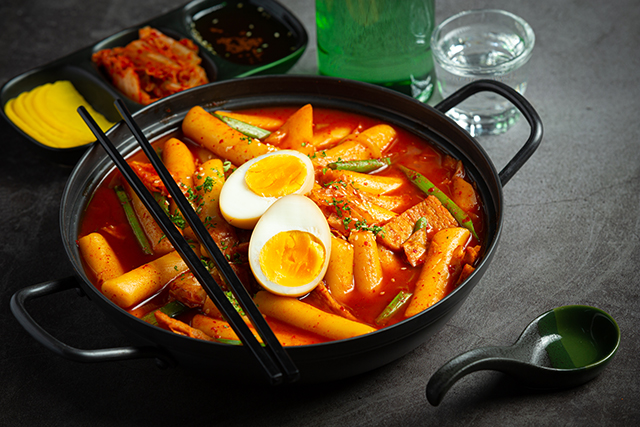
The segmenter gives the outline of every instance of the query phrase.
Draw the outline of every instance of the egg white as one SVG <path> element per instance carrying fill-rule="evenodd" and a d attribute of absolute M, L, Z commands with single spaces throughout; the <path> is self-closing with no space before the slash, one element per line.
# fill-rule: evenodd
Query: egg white
<path fill-rule="evenodd" d="M 253 230 L 249 244 L 248 255 L 250 266 L 256 280 L 267 290 L 278 295 L 293 296 L 301 296 L 313 290 L 323 278 L 326 272 L 329 262 L 331 247 L 331 235 L 329 226 L 323 213 L 315 203 L 303 195 L 287 195 L 275 202 L 261 217 Z M 280 285 L 269 280 L 262 271 L 260 264 L 260 253 L 265 243 L 272 237 L 281 232 L 294 230 L 307 232 L 315 236 L 325 248 L 325 258 L 321 270 L 312 280 L 294 287 Z"/>
<path fill-rule="evenodd" d="M 278 197 L 264 197 L 256 194 L 246 185 L 245 177 L 247 170 L 255 163 L 266 157 L 276 155 L 292 155 L 304 162 L 306 173 L 303 186 L 291 194 L 307 194 L 314 186 L 314 170 L 312 162 L 306 155 L 294 150 L 280 150 L 259 156 L 244 163 L 228 177 L 221 191 L 219 200 L 221 213 L 227 222 L 236 227 L 246 229 L 252 229 L 267 209 L 280 198 Z"/>

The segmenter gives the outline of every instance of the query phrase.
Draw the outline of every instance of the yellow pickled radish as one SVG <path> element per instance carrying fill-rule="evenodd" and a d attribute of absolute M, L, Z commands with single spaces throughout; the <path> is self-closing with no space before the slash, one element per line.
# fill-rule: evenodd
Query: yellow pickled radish
<path fill-rule="evenodd" d="M 30 136 L 41 143 L 56 148 L 69 148 L 94 142 L 95 138 L 76 110 L 80 105 L 84 106 L 94 119 L 101 129 L 106 130 L 113 126 L 104 116 L 96 111 L 82 96 L 69 81 L 64 80 L 37 86 L 30 91 L 24 92 L 6 103 L 4 109 L 7 116 L 12 122 Z"/>
<path fill-rule="evenodd" d="M 30 99 L 31 103 L 30 105 L 33 109 L 34 115 L 42 119 L 43 125 L 45 124 L 59 132 L 67 135 L 67 137 L 83 141 L 92 138 L 90 129 L 85 125 L 83 130 L 79 131 L 69 123 L 62 120 L 55 116 L 50 102 L 48 102 L 48 94 L 54 85 L 52 84 L 45 84 L 31 91 Z"/>
<path fill-rule="evenodd" d="M 56 143 L 52 141 L 45 135 L 40 132 L 40 131 L 33 128 L 24 122 L 16 113 L 14 109 L 14 106 L 16 98 L 12 98 L 5 105 L 4 109 L 5 113 L 10 120 L 17 126 L 34 139 L 48 146 L 57 147 Z"/>
<path fill-rule="evenodd" d="M 77 108 L 82 104 L 92 116 L 101 129 L 106 130 L 115 124 L 108 121 L 104 116 L 93 109 L 93 108 L 74 87 L 71 82 L 62 80 L 53 83 L 47 92 L 45 98 L 47 107 L 53 116 L 70 127 L 72 127 L 84 133 L 90 141 L 94 141 L 95 137 L 77 112 Z"/>

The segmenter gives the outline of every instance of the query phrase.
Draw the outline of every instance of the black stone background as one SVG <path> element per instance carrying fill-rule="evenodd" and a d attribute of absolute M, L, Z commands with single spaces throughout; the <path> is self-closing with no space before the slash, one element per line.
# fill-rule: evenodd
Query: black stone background
<path fill-rule="evenodd" d="M 161 371 L 149 360 L 87 364 L 68 361 L 49 352 L 26 333 L 9 311 L 10 296 L 23 287 L 72 274 L 58 231 L 59 199 L 71 169 L 58 166 L 42 156 L 3 120 L 0 128 L 0 426 L 155 426 L 196 425 L 255 426 L 566 425 L 636 425 L 640 419 L 638 276 L 640 272 L 639 212 L 640 208 L 640 146 L 638 142 L 640 6 L 635 0 L 604 1 L 561 1 L 455 0 L 437 3 L 437 22 L 459 11 L 479 7 L 503 8 L 524 17 L 532 26 L 537 36 L 527 97 L 537 109 L 545 125 L 545 139 L 537 152 L 504 188 L 505 206 L 503 237 L 487 274 L 452 320 L 430 340 L 402 359 L 368 374 L 331 384 L 278 388 L 218 383 L 175 370 Z M 588 304 L 607 310 L 617 319 L 623 334 L 619 353 L 601 376 L 585 386 L 553 393 L 528 390 L 500 373 L 479 371 L 456 384 L 438 408 L 429 406 L 423 394 L 427 381 L 439 366 L 459 353 L 478 346 L 511 344 L 530 320 L 545 311 L 564 304 Z M 79 0 L 5 0 L 0 7 L 0 85 L 19 74 L 97 42 L 104 37 L 180 6 L 180 2 L 161 0 L 83 2 Z M 29 308 L 37 320 L 62 341 L 81 348 L 100 348 L 127 345 L 127 341 L 92 302 L 71 291 L 31 302 Z M 504 136 L 479 139 L 500 170 L 526 139 L 529 126 L 521 122 Z M 313 0 L 282 1 L 304 21 L 310 36 L 310 47 L 291 73 L 316 73 Z"/>

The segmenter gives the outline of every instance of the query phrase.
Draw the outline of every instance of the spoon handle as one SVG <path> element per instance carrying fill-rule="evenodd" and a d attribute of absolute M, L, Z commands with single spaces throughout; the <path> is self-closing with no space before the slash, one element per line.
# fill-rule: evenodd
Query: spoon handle
<path fill-rule="evenodd" d="M 431 376 L 426 388 L 426 396 L 430 404 L 437 406 L 442 400 L 447 391 L 461 378 L 466 375 L 479 370 L 498 370 L 505 363 L 506 351 L 507 347 L 483 347 L 471 350 L 455 357 L 446 363 Z"/>

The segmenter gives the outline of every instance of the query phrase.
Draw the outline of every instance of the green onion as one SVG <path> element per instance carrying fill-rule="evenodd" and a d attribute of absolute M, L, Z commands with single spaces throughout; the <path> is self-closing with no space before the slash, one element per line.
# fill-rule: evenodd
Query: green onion
<path fill-rule="evenodd" d="M 398 313 L 403 306 L 411 299 L 412 293 L 402 290 L 395 297 L 375 320 L 375 324 L 382 325 L 384 324 L 397 313 Z"/>
<path fill-rule="evenodd" d="M 166 196 L 164 196 L 157 192 L 153 192 L 153 196 L 156 201 L 160 206 L 165 213 L 165 214 L 169 215 L 170 214 L 169 209 L 169 202 Z"/>
<path fill-rule="evenodd" d="M 225 116 L 215 113 L 213 115 L 227 124 L 227 125 L 249 137 L 258 139 L 262 139 L 268 137 L 271 133 L 271 132 L 261 128 L 233 118 Z"/>
<path fill-rule="evenodd" d="M 373 159 L 362 160 L 342 161 L 332 162 L 327 165 L 330 169 L 337 170 L 344 170 L 367 173 L 389 165 L 391 164 L 390 158 Z"/>
<path fill-rule="evenodd" d="M 236 310 L 241 316 L 245 316 L 245 314 L 242 308 L 238 302 L 234 295 L 231 291 L 224 291 L 225 294 Z"/>
<path fill-rule="evenodd" d="M 168 316 L 174 318 L 179 315 L 187 311 L 188 307 L 180 302 L 175 300 L 168 303 L 162 307 L 147 314 L 140 319 L 144 320 L 144 321 L 157 326 L 156 316 L 155 318 L 155 312 L 159 310 Z"/>
<path fill-rule="evenodd" d="M 215 341 L 218 342 L 226 344 L 235 345 L 242 345 L 242 343 L 240 340 L 226 339 L 220 338 L 216 338 Z"/>
<path fill-rule="evenodd" d="M 477 239 L 479 239 L 474 229 L 473 224 L 469 216 L 440 190 L 427 178 L 415 171 L 400 165 L 398 166 L 411 182 L 412 182 L 422 191 L 426 194 L 435 196 L 460 224 L 471 231 L 472 235 Z"/>
<path fill-rule="evenodd" d="M 153 254 L 153 250 L 136 215 L 129 198 L 124 189 L 120 186 L 115 186 L 114 190 L 124 210 L 126 218 L 130 225 L 137 241 L 144 253 L 151 255 Z"/>
<path fill-rule="evenodd" d="M 428 222 L 426 218 L 424 217 L 420 217 L 416 222 L 414 225 L 413 231 L 414 233 L 419 230 L 427 227 L 428 226 Z"/>

